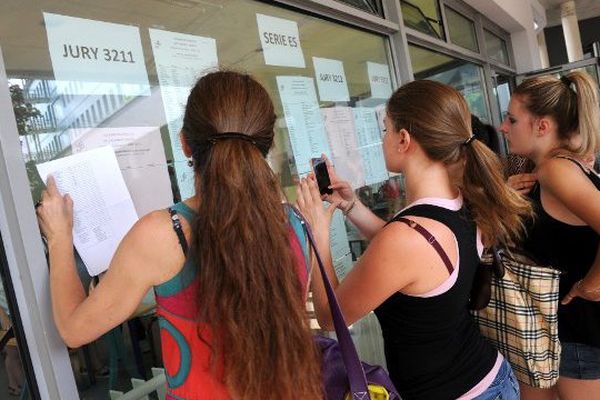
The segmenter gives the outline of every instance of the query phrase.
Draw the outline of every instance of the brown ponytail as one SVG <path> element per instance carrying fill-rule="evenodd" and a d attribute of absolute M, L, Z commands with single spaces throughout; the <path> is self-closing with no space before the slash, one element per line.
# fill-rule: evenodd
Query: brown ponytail
<path fill-rule="evenodd" d="M 563 142 L 562 149 L 584 158 L 596 155 L 600 150 L 600 112 L 597 85 L 587 73 L 574 71 L 559 79 L 550 75 L 536 77 L 525 80 L 517 87 L 513 94 L 522 100 L 527 110 L 536 117 L 550 116 L 557 122 L 558 138 Z M 570 140 L 575 136 L 579 136 L 580 143 L 577 147 Z"/>
<path fill-rule="evenodd" d="M 193 254 L 198 263 L 200 283 L 198 293 L 201 320 L 210 326 L 213 333 L 210 343 L 215 361 L 224 367 L 226 384 L 234 398 L 242 400 L 290 398 L 311 400 L 322 398 L 318 352 L 313 343 L 305 309 L 303 292 L 289 241 L 287 216 L 281 204 L 282 195 L 278 180 L 263 156 L 272 145 L 275 116 L 272 103 L 265 89 L 249 76 L 233 72 L 215 72 L 200 79 L 190 94 L 184 118 L 184 134 L 187 142 L 194 151 L 199 209 L 193 233 Z M 232 139 L 207 142 L 207 137 L 225 132 L 239 132 L 250 136 L 256 142 Z"/>
<path fill-rule="evenodd" d="M 460 93 L 450 86 L 434 81 L 421 80 L 408 83 L 397 90 L 388 101 L 387 113 L 397 131 L 403 128 L 408 130 L 431 159 L 442 162 L 448 166 L 464 163 L 458 182 L 467 205 L 470 209 L 476 223 L 480 227 L 485 245 L 509 242 L 519 237 L 523 229 L 522 218 L 531 214 L 530 203 L 508 187 L 504 181 L 501 162 L 491 150 L 477 140 L 467 141 L 471 136 L 471 116 L 466 102 Z"/>

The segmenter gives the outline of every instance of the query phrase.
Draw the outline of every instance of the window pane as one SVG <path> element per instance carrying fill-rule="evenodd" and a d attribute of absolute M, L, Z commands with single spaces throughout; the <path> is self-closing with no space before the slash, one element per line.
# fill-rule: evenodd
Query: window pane
<path fill-rule="evenodd" d="M 409 51 L 415 79 L 429 79 L 439 81 L 447 84 L 453 87 L 463 94 L 469 106 L 471 113 L 477 116 L 484 121 L 490 122 L 489 113 L 485 97 L 483 74 L 482 68 L 475 64 L 441 54 L 412 45 L 409 45 Z"/>
<path fill-rule="evenodd" d="M 383 9 L 381 0 L 336 0 L 340 2 L 346 3 L 355 7 L 371 13 L 379 16 L 384 17 Z"/>
<path fill-rule="evenodd" d="M 491 32 L 484 30 L 485 41 L 488 55 L 489 58 L 507 65 L 509 65 L 509 60 L 507 46 L 505 41 Z"/>
<path fill-rule="evenodd" d="M 10 83 L 22 92 L 24 112 L 16 112 L 23 155 L 35 204 L 43 186 L 35 165 L 108 144 L 118 149 L 115 153 L 138 215 L 142 216 L 152 208 L 163 208 L 194 193 L 193 178 L 178 141 L 182 108 L 196 77 L 204 73 L 208 51 L 191 51 L 215 43 L 214 61 L 223 67 L 251 73 L 269 92 L 276 108 L 275 143 L 268 160 L 289 199 L 294 202 L 297 176 L 306 172 L 309 159 L 324 152 L 333 158 L 341 176 L 352 181 L 362 201 L 384 218 L 403 202 L 400 177 L 389 178 L 384 163 L 376 107 L 384 104 L 394 88 L 386 38 L 259 1 L 239 0 L 204 1 L 200 2 L 157 0 L 140 12 L 140 2 L 111 2 L 110 6 L 93 0 L 66 2 L 59 0 L 6 0 L 0 3 L 0 42 Z M 159 329 L 153 316 L 154 299 L 149 294 L 137 311 L 136 317 L 84 350 L 71 352 L 73 370 L 82 398 L 106 400 L 109 387 L 126 392 L 131 388 L 130 377 L 150 378 L 150 367 L 162 367 Z M 279 19 L 279 24 L 298 27 L 298 41 L 289 47 L 299 50 L 266 62 L 269 56 L 262 45 L 256 14 Z M 337 212 L 334 221 L 336 239 L 334 264 L 341 276 L 348 272 L 368 244 Z M 385 365 L 382 341 L 375 317 L 371 314 L 353 326 L 353 335 L 362 359 L 375 364 Z M 138 63 L 143 67 L 124 77 L 99 67 L 89 75 L 84 74 L 100 57 L 115 61 L 117 71 Z M 52 30 L 69 26 L 75 20 L 83 28 L 66 32 L 64 53 L 51 52 Z M 105 40 L 105 36 L 115 38 L 108 52 L 90 50 L 91 42 Z M 78 260 L 79 271 L 86 289 L 91 279 L 84 265 Z M 64 58 L 80 58 L 80 68 L 65 69 Z M 336 124 L 326 124 L 325 114 L 334 116 L 347 125 L 336 130 Z M 85 44 L 78 41 L 78 32 L 86 31 Z M 51 24 L 48 15 L 63 22 Z M 97 29 L 103 24 L 112 24 L 109 29 Z M 303 65 L 290 66 L 291 58 Z M 138 54 L 125 46 L 139 47 Z M 324 85 L 343 82 L 341 87 Z"/>
<path fill-rule="evenodd" d="M 446 7 L 446 16 L 451 42 L 467 49 L 478 52 L 479 50 L 476 38 L 475 27 L 473 22 L 467 18 L 451 9 L 451 8 Z"/>
<path fill-rule="evenodd" d="M 443 40 L 445 39 L 439 7 L 437 0 L 414 0 L 408 1 L 402 0 L 401 4 L 404 23 L 407 27 L 414 29 Z"/>

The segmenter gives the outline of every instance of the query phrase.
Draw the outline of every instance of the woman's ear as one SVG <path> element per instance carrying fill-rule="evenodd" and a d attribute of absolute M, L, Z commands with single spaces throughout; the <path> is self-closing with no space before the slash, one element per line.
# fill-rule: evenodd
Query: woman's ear
<path fill-rule="evenodd" d="M 553 124 L 553 122 L 547 118 L 544 117 L 540 118 L 536 121 L 536 132 L 538 136 L 543 136 L 547 135 L 550 131 Z"/>
<path fill-rule="evenodd" d="M 186 158 L 188 158 L 192 157 L 192 150 L 187 141 L 182 131 L 180 131 L 179 136 L 180 144 L 181 142 L 183 152 Z"/>
<path fill-rule="evenodd" d="M 407 151 L 410 145 L 411 141 L 411 136 L 409 132 L 405 129 L 403 127 L 398 133 L 398 144 L 397 148 L 399 152 L 403 152 L 402 153 Z"/>

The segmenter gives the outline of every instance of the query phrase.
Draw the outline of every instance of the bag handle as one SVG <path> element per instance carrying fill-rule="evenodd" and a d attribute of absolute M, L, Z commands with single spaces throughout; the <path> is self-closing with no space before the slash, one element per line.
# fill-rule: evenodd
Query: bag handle
<path fill-rule="evenodd" d="M 309 225 L 301 214 L 294 206 L 290 205 L 295 214 L 300 220 L 317 260 L 326 292 L 334 326 L 348 378 L 350 390 L 353 399 L 370 399 L 369 394 L 366 376 L 341 310 L 338 303 L 333 289 L 328 278 L 323 262 L 317 249 L 313 235 Z"/>

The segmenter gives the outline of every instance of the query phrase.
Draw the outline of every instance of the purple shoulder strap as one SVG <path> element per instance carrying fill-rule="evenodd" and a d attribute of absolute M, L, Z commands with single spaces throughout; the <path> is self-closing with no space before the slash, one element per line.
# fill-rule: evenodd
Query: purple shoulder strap
<path fill-rule="evenodd" d="M 324 284 L 341 353 L 344 364 L 347 372 L 350 390 L 352 394 L 352 399 L 369 399 L 368 386 L 366 376 L 342 313 L 327 275 L 321 258 L 316 246 L 310 227 L 299 211 L 292 207 L 293 210 L 300 220 L 316 257 Z"/>

